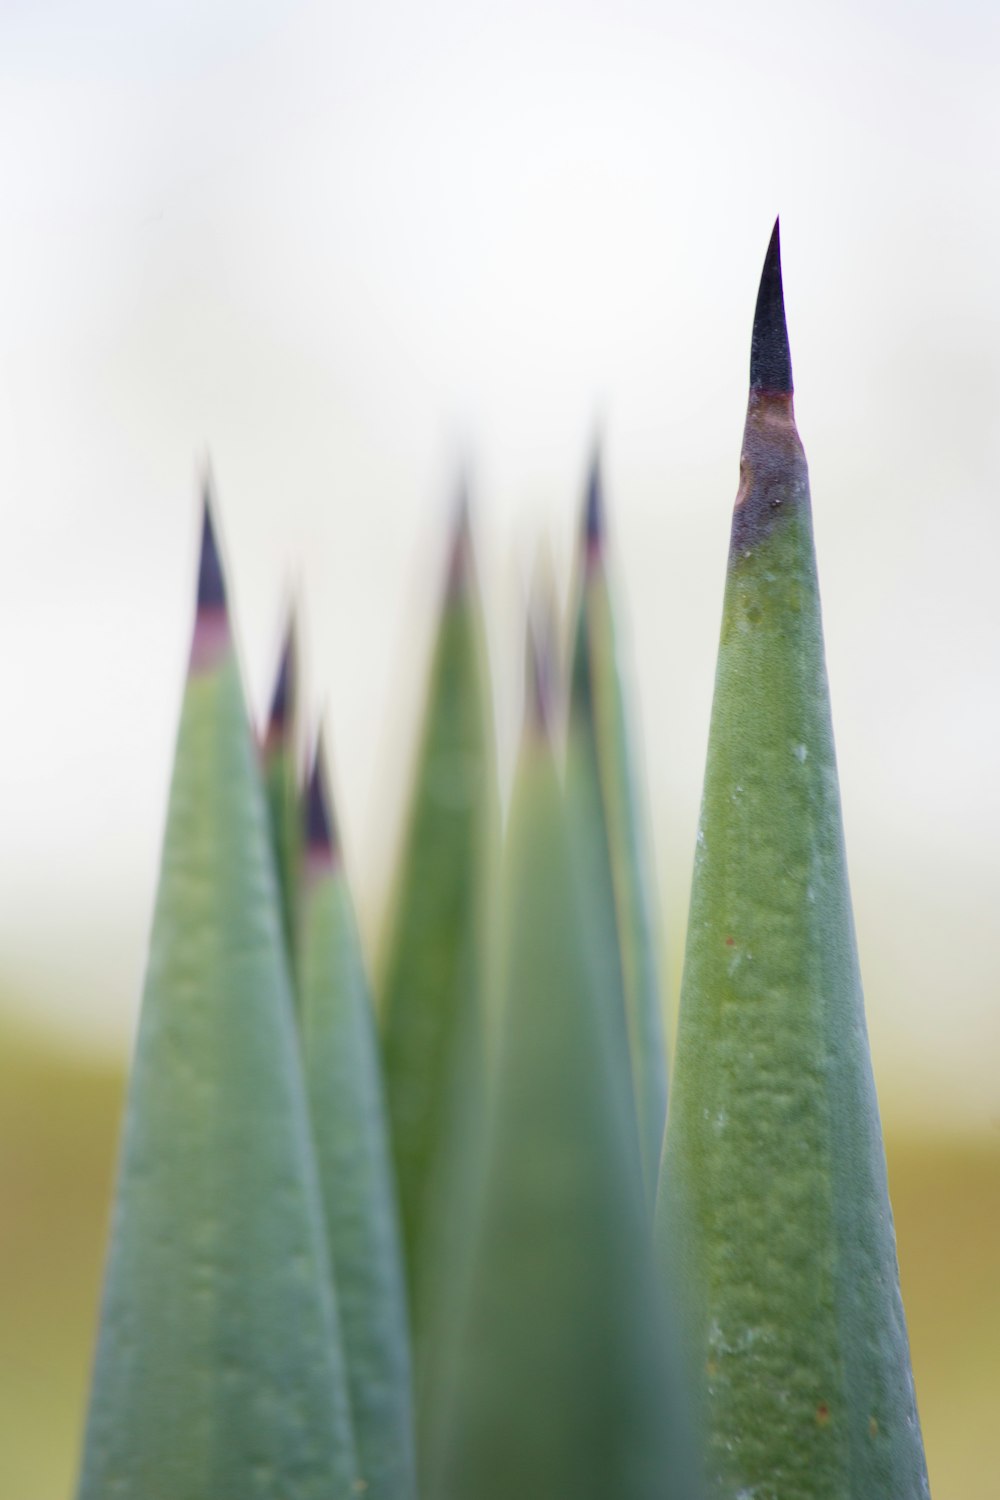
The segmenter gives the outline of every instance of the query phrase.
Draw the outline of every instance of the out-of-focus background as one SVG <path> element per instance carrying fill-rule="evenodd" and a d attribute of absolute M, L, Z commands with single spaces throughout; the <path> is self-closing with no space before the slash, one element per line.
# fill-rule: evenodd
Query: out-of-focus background
<path fill-rule="evenodd" d="M 799 422 L 810 463 L 847 836 L 918 1390 L 935 1500 L 993 1500 L 1000 1464 L 1000 981 L 996 975 L 1000 889 L 1000 615 L 996 577 L 1000 532 L 1000 10 L 982 0 L 951 4 L 625 3 L 283 0 L 7 0 L 0 9 L 0 694 L 6 712 L 0 786 L 0 1490 L 9 1500 L 62 1500 L 72 1492 L 125 1067 L 138 1002 L 191 614 L 198 466 L 210 451 L 250 694 L 263 709 L 289 582 L 303 595 L 311 691 L 326 702 L 342 817 L 369 941 L 376 942 L 441 570 L 448 508 L 462 467 L 470 474 L 506 764 L 516 731 L 520 581 L 537 538 L 548 535 L 565 585 L 588 451 L 602 433 L 614 545 L 628 615 L 675 997 L 745 396 L 750 325 L 761 259 L 779 209 Z"/>

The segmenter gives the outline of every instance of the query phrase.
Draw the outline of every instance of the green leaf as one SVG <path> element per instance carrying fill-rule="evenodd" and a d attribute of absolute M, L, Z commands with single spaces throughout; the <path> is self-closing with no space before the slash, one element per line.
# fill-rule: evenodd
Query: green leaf
<path fill-rule="evenodd" d="M 676 1409 L 671 1394 L 627 1068 L 606 997 L 597 992 L 586 925 L 578 896 L 567 811 L 545 729 L 547 673 L 535 674 L 533 726 L 525 739 L 515 783 L 505 861 L 499 1037 L 484 1179 L 463 1302 L 461 1331 L 443 1424 L 444 1438 L 431 1494 L 453 1500 L 531 1500 L 570 1496 L 575 1500 L 661 1500 L 685 1491 L 669 1412 Z"/>
<path fill-rule="evenodd" d="M 294 1024 L 263 791 L 226 616 L 219 565 L 206 512 L 198 617 L 176 753 L 141 1018 L 130 1086 L 78 1500 L 347 1500 L 357 1471 L 316 1169 Z"/>
<path fill-rule="evenodd" d="M 660 1240 L 686 1291 L 695 1377 L 703 1390 L 709 1492 L 720 1500 L 752 1496 L 912 1499 L 927 1493 L 853 928 L 824 657 L 806 464 L 794 421 L 776 225 L 763 275 L 754 331 L 751 389 L 732 536 L 692 897 L 661 1204 Z"/>
<path fill-rule="evenodd" d="M 567 773 L 570 796 L 579 809 L 580 858 L 593 898 L 592 924 L 601 937 L 605 992 L 624 1015 L 644 1180 L 650 1206 L 655 1196 L 666 1113 L 667 1069 L 658 957 L 658 928 L 640 791 L 619 653 L 613 597 L 608 574 L 599 464 L 596 457 L 589 481 L 580 569 L 567 746 Z"/>
<path fill-rule="evenodd" d="M 301 959 L 299 972 L 302 1048 L 326 1214 L 326 1224 L 337 1291 L 361 1477 L 368 1500 L 412 1500 L 416 1493 L 409 1335 L 401 1248 L 375 1027 L 351 896 L 325 783 L 320 746 L 308 789 L 308 831 L 302 905 Z"/>
<path fill-rule="evenodd" d="M 385 1078 L 400 1204 L 410 1303 L 418 1358 L 425 1328 L 436 1319 L 443 1269 L 451 1252 L 446 1241 L 453 1227 L 468 1163 L 462 1160 L 474 1131 L 468 1115 L 482 1091 L 489 883 L 498 807 L 490 692 L 479 597 L 472 562 L 467 516 L 463 507 L 457 527 L 431 671 L 423 729 L 379 986 Z"/>

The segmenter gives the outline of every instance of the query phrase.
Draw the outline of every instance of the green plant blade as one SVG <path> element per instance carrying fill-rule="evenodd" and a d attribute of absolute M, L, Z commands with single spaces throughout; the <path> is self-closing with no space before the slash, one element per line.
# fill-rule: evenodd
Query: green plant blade
<path fill-rule="evenodd" d="M 262 785 L 226 615 L 219 564 L 206 511 L 198 616 L 177 746 L 139 1032 L 129 1094 L 78 1500 L 328 1500 L 351 1495 L 356 1467 L 319 1190 L 293 1019 Z"/>
<path fill-rule="evenodd" d="M 423 727 L 379 988 L 385 1082 L 399 1195 L 410 1304 L 419 1359 L 423 1328 L 436 1317 L 441 1265 L 450 1253 L 443 1241 L 455 1219 L 455 1198 L 465 1167 L 456 1163 L 471 1138 L 467 1110 L 481 1092 L 489 880 L 498 806 L 490 694 L 480 602 L 473 570 L 467 516 L 463 507 L 456 533 L 431 672 Z"/>
<path fill-rule="evenodd" d="M 299 978 L 302 1048 L 344 1344 L 361 1480 L 368 1500 L 412 1500 L 416 1493 L 409 1332 L 396 1201 L 384 1108 L 376 1032 L 351 895 L 325 783 L 319 744 L 307 796 L 307 832 Z"/>
<path fill-rule="evenodd" d="M 453 1500 L 533 1500 L 572 1496 L 574 1500 L 656 1500 L 682 1493 L 678 1455 L 671 1447 L 667 1369 L 627 1069 L 605 997 L 596 993 L 583 913 L 574 879 L 574 854 L 562 791 L 544 725 L 546 694 L 542 675 L 515 782 L 505 860 L 499 1041 L 483 1181 L 439 1466 L 430 1494 Z"/>
<path fill-rule="evenodd" d="M 283 645 L 262 745 L 263 767 L 273 849 L 278 878 L 283 927 L 290 966 L 294 975 L 298 960 L 298 927 L 300 915 L 300 884 L 302 829 L 303 817 L 296 752 L 295 736 L 298 707 L 298 659 L 294 626 L 290 618 Z"/>
<path fill-rule="evenodd" d="M 573 800 L 592 806 L 580 819 L 595 907 L 593 921 L 604 933 L 607 993 L 620 1001 L 625 1018 L 644 1182 L 651 1207 L 656 1192 L 667 1105 L 667 1063 L 659 976 L 658 927 L 639 783 L 619 654 L 613 597 L 608 573 L 600 470 L 596 457 L 588 484 L 572 669 L 567 758 L 568 783 Z"/>
<path fill-rule="evenodd" d="M 709 1491 L 720 1500 L 768 1496 L 832 1500 L 912 1500 L 927 1493 L 851 911 L 825 667 L 806 463 L 795 425 L 776 224 L 763 274 L 754 329 L 750 395 L 733 527 L 693 888 L 661 1200 L 660 1239 L 688 1296 L 693 1371 L 703 1387 Z"/>

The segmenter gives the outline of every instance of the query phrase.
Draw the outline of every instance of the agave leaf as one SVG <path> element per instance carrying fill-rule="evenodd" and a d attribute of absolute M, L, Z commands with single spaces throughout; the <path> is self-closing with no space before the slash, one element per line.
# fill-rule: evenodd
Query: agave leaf
<path fill-rule="evenodd" d="M 416 1493 L 409 1335 L 402 1257 L 374 1018 L 349 886 L 325 780 L 322 749 L 319 743 L 307 793 L 307 828 L 299 976 L 302 1049 L 325 1206 L 327 1230 L 339 1306 L 361 1480 L 368 1500 L 412 1500 Z"/>
<path fill-rule="evenodd" d="M 398 1187 L 411 1312 L 419 1359 L 422 1330 L 434 1318 L 449 1250 L 444 1242 L 454 1225 L 469 1144 L 475 1133 L 467 1116 L 482 1090 L 488 891 L 498 805 L 490 696 L 479 595 L 473 569 L 467 509 L 463 504 L 458 518 L 428 689 L 424 723 L 379 985 L 384 1071 Z"/>
<path fill-rule="evenodd" d="M 605 997 L 596 991 L 564 799 L 547 733 L 545 674 L 539 674 L 528 698 L 533 708 L 516 775 L 505 860 L 500 1031 L 485 1171 L 438 1472 L 431 1494 L 452 1500 L 569 1497 L 579 1500 L 661 1500 L 681 1492 L 680 1465 L 672 1466 L 669 1388 L 626 1060 L 612 1036 L 613 1021 Z"/>
<path fill-rule="evenodd" d="M 709 1488 L 715 1497 L 776 1496 L 910 1500 L 927 1492 L 853 928 L 824 658 L 806 463 L 795 425 L 776 224 L 764 268 L 754 326 L 750 395 L 733 526 L 691 908 L 663 1182 L 661 1240 L 689 1295 L 693 1364 L 703 1391 Z"/>
<path fill-rule="evenodd" d="M 631 740 L 608 568 L 599 461 L 595 458 L 589 480 L 580 568 L 572 670 L 567 752 L 567 778 L 571 799 L 577 806 L 581 860 L 593 898 L 592 923 L 602 937 L 600 947 L 605 967 L 603 981 L 610 1003 L 620 1007 L 624 1016 L 644 1181 L 650 1206 L 655 1196 L 666 1113 L 667 1069 L 659 971 L 657 922 L 635 755 Z"/>
<path fill-rule="evenodd" d="M 297 644 L 293 621 L 290 615 L 278 667 L 267 724 L 262 743 L 262 755 L 273 851 L 278 877 L 283 927 L 290 966 L 294 975 L 298 960 L 298 928 L 300 913 L 300 885 L 302 829 L 303 817 L 296 752 L 296 728 L 299 684 Z"/>
<path fill-rule="evenodd" d="M 218 557 L 206 509 L 197 620 L 176 753 L 146 984 L 132 1070 L 78 1500 L 246 1500 L 347 1500 L 356 1472 L 346 1387 L 267 828 L 267 811 L 226 614 Z"/>

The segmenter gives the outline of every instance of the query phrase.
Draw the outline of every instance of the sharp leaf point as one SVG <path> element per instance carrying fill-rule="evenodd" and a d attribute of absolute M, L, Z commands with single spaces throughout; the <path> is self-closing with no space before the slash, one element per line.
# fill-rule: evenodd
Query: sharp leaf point
<path fill-rule="evenodd" d="M 759 288 L 753 326 L 750 368 L 750 385 L 752 390 L 791 395 L 793 391 L 792 369 L 785 314 L 781 263 L 779 222 L 776 218 L 764 263 Z"/>

